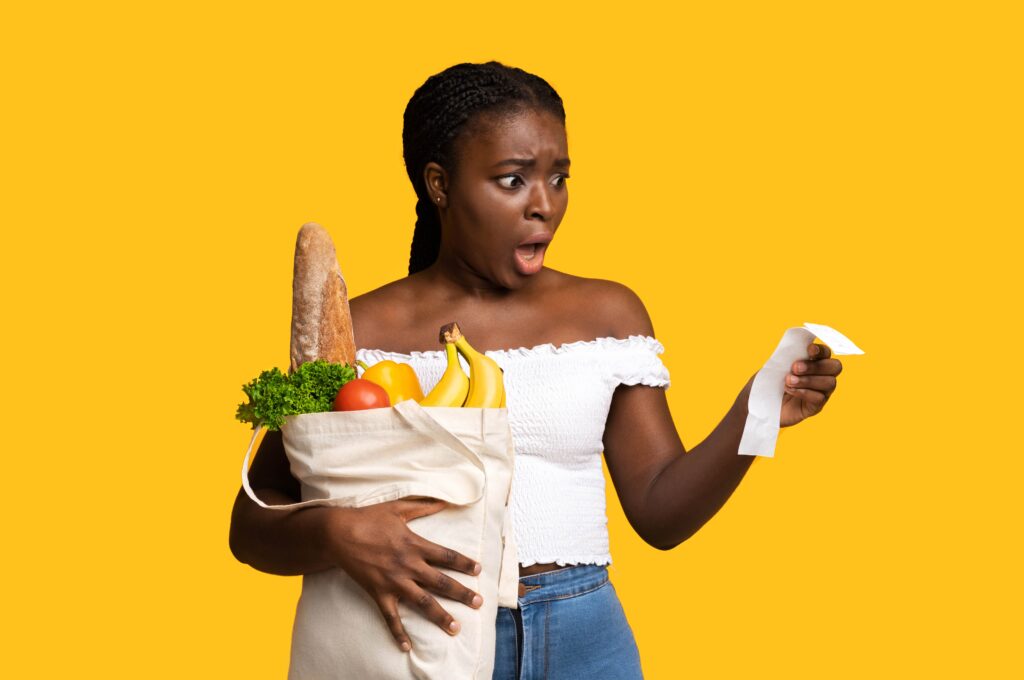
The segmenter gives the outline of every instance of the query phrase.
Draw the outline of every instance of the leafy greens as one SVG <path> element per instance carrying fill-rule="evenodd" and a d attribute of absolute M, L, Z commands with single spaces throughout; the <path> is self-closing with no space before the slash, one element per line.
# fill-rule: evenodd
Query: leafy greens
<path fill-rule="evenodd" d="M 254 429 L 260 425 L 269 430 L 279 430 L 286 418 L 292 415 L 330 411 L 337 393 L 342 386 L 356 377 L 355 369 L 348 365 L 318 360 L 302 364 L 294 373 L 288 375 L 283 373 L 276 367 L 263 372 L 253 381 L 241 388 L 250 401 L 238 405 L 235 418 L 242 422 L 251 423 Z"/>

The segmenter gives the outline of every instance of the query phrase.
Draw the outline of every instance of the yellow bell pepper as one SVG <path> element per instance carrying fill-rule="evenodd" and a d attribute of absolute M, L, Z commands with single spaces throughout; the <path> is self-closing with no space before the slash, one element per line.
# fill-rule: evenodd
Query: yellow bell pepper
<path fill-rule="evenodd" d="M 408 364 L 399 363 L 391 360 L 385 360 L 368 367 L 363 361 L 356 362 L 363 368 L 364 372 L 361 377 L 382 387 L 388 394 L 392 406 L 401 401 L 412 399 L 417 402 L 421 401 L 424 396 L 417 376 L 413 368 Z"/>

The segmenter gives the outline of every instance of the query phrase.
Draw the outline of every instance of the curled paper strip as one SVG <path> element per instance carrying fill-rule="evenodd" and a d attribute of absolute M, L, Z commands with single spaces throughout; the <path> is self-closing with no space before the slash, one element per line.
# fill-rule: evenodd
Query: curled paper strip
<path fill-rule="evenodd" d="M 795 361 L 810 358 L 806 348 L 816 337 L 830 348 L 832 355 L 865 354 L 856 345 L 840 332 L 828 326 L 819 324 L 805 323 L 803 327 L 796 327 L 786 330 L 775 351 L 754 378 L 748 402 L 748 414 L 738 451 L 739 455 L 752 455 L 766 457 L 773 457 L 780 428 L 779 424 L 786 377 Z"/>

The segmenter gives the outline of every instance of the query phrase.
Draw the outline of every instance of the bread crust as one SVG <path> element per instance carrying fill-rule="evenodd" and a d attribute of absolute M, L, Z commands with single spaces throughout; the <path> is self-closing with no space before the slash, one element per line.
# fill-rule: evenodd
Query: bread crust
<path fill-rule="evenodd" d="M 293 298 L 290 347 L 290 370 L 295 371 L 301 364 L 319 359 L 335 363 L 354 365 L 356 348 L 346 285 L 338 262 L 334 245 L 330 236 L 322 226 L 312 222 L 303 225 L 299 231 L 296 242 L 293 276 Z"/>

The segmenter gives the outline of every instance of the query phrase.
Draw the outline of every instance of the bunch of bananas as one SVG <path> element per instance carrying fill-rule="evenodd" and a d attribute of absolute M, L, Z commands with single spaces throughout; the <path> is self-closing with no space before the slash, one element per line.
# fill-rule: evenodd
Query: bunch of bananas
<path fill-rule="evenodd" d="M 439 341 L 444 344 L 447 358 L 447 367 L 438 384 L 419 402 L 421 406 L 504 408 L 506 404 L 502 370 L 493 359 L 477 351 L 469 344 L 456 323 L 452 322 L 441 327 Z M 465 358 L 470 368 L 470 376 L 465 374 L 458 357 L 460 353 Z"/>

